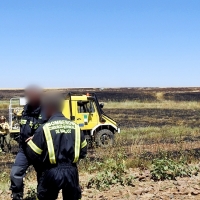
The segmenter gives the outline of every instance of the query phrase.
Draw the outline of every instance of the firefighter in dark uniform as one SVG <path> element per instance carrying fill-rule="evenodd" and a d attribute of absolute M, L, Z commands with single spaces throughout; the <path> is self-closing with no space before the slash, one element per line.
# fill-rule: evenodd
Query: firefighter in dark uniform
<path fill-rule="evenodd" d="M 25 90 L 25 95 L 28 101 L 28 103 L 24 108 L 20 124 L 20 139 L 19 150 L 14 163 L 11 170 L 11 176 L 10 174 L 11 181 L 11 185 L 10 189 L 12 190 L 12 199 L 15 200 L 19 200 L 23 199 L 23 179 L 29 166 L 32 164 L 30 160 L 27 156 L 26 150 L 27 142 L 26 142 L 35 132 L 40 125 L 40 124 L 44 124 L 46 121 L 41 109 L 41 100 L 42 90 L 39 88 L 35 86 L 31 86 Z M 37 170 L 37 166 L 34 166 L 36 170 L 39 175 L 39 170 Z"/>
<path fill-rule="evenodd" d="M 38 200 L 53 200 L 57 199 L 59 191 L 62 190 L 63 198 L 65 200 L 77 200 L 81 199 L 81 190 L 79 184 L 79 179 L 78 175 L 77 162 L 81 159 L 85 157 L 87 152 L 87 143 L 83 133 L 80 130 L 79 126 L 73 122 L 63 116 L 62 111 L 62 107 L 61 98 L 53 98 L 51 94 L 50 97 L 46 98 L 44 107 L 46 116 L 49 118 L 48 122 L 44 125 L 38 128 L 32 139 L 28 141 L 27 152 L 33 162 L 40 163 L 41 167 L 43 173 L 38 182 Z"/>

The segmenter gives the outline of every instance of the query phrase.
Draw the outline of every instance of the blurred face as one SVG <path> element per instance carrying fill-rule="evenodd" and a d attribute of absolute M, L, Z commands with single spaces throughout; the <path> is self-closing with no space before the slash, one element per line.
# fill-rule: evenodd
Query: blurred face
<path fill-rule="evenodd" d="M 42 90 L 39 88 L 33 87 L 29 87 L 31 88 L 27 88 L 25 92 L 25 95 L 29 104 L 29 105 L 33 106 L 37 106 L 40 105 L 42 93 Z"/>
<path fill-rule="evenodd" d="M 47 118 L 48 119 L 53 115 L 54 111 L 50 106 L 46 105 L 44 105 L 44 109 L 45 115 Z"/>
<path fill-rule="evenodd" d="M 0 117 L 0 123 L 5 123 L 5 119 L 1 119 Z"/>
<path fill-rule="evenodd" d="M 44 110 L 45 114 L 46 117 L 49 118 L 55 114 L 55 113 L 60 112 L 60 108 L 62 103 L 62 96 L 58 93 L 53 92 L 49 92 L 49 93 L 44 94 L 42 100 L 42 106 Z"/>

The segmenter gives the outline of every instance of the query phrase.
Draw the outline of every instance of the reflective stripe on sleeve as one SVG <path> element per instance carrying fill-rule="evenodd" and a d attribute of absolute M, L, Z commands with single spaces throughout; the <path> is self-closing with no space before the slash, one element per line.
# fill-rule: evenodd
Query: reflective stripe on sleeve
<path fill-rule="evenodd" d="M 53 142 L 51 133 L 48 126 L 46 124 L 43 128 L 47 144 L 48 151 L 49 155 L 49 159 L 51 164 L 56 164 L 55 152 Z"/>
<path fill-rule="evenodd" d="M 27 122 L 27 120 L 25 120 L 21 119 L 20 123 L 21 125 L 25 125 Z"/>
<path fill-rule="evenodd" d="M 76 125 L 75 132 L 75 154 L 73 163 L 77 163 L 79 159 L 80 151 L 80 146 L 81 138 L 80 129 L 78 125 Z"/>
<path fill-rule="evenodd" d="M 40 155 L 41 155 L 43 150 L 38 147 L 31 139 L 30 141 L 27 142 L 29 143 L 27 143 L 34 152 Z"/>
<path fill-rule="evenodd" d="M 86 138 L 81 144 L 81 149 L 85 147 L 86 145 L 87 147 L 87 143 Z"/>

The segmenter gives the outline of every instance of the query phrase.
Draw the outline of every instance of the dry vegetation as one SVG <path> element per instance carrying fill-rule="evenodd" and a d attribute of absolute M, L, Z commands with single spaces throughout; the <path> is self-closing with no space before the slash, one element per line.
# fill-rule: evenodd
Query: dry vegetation
<path fill-rule="evenodd" d="M 149 102 L 143 102 L 133 101 L 115 102 L 111 102 L 113 101 L 107 102 L 105 104 L 105 108 L 108 109 L 184 109 L 193 110 L 200 109 L 200 102 L 196 101 L 180 101 L 182 102 L 173 101 L 161 100 L 163 101 Z"/>
<path fill-rule="evenodd" d="M 83 193 L 83 200 L 94 199 L 109 199 L 129 199 L 133 200 L 138 199 L 142 199 L 146 200 L 151 199 L 200 199 L 200 179 L 198 162 L 200 157 L 200 100 L 198 88 L 172 89 L 147 89 L 108 90 L 96 91 L 101 101 L 105 102 L 105 112 L 117 120 L 121 125 L 122 133 L 116 137 L 116 141 L 114 147 L 106 149 L 91 148 L 87 158 L 79 163 L 80 177 Z M 6 200 L 8 199 L 9 193 L 8 189 L 9 171 L 14 159 L 17 148 L 14 148 L 12 154 L 1 155 L 0 168 L 0 196 Z M 31 167 L 26 178 L 26 192 L 27 200 L 35 199 L 36 177 Z M 0 107 L 5 113 L 7 99 L 5 97 Z M 12 144 L 16 147 L 16 142 Z"/>

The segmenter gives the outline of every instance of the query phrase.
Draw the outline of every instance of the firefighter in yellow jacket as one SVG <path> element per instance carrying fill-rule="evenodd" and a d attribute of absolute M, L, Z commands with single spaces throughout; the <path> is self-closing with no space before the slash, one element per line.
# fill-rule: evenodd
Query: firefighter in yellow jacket
<path fill-rule="evenodd" d="M 9 125 L 7 121 L 6 123 L 6 118 L 3 116 L 1 116 L 0 119 L 0 153 L 5 152 L 5 149 L 4 148 L 6 143 L 8 150 L 9 151 L 11 150 L 10 139 Z"/>

